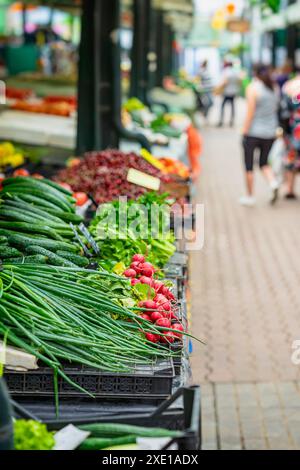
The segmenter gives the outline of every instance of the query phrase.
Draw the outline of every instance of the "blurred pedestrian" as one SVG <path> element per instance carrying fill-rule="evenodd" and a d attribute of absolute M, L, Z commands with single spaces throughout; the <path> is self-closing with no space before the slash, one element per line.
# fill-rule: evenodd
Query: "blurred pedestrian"
<path fill-rule="evenodd" d="M 239 94 L 241 90 L 241 76 L 238 70 L 233 67 L 233 63 L 230 61 L 224 62 L 224 69 L 222 81 L 219 87 L 218 87 L 223 96 L 221 107 L 220 120 L 218 125 L 219 127 L 223 126 L 224 114 L 226 104 L 229 104 L 231 107 L 231 113 L 230 126 L 234 126 L 235 112 L 235 99 Z"/>
<path fill-rule="evenodd" d="M 208 62 L 209 61 L 205 60 L 201 63 L 199 72 L 200 84 L 200 89 L 197 90 L 196 94 L 197 100 L 197 104 L 199 111 L 201 111 L 205 118 L 207 118 L 209 111 L 213 104 L 212 92 L 213 88 L 213 83 L 212 78 L 209 72 L 208 66 Z"/>
<path fill-rule="evenodd" d="M 278 125 L 278 114 L 279 94 L 273 81 L 268 67 L 263 65 L 258 65 L 253 68 L 253 78 L 246 91 L 247 108 L 246 115 L 242 132 L 243 136 L 244 162 L 245 160 L 247 196 L 240 198 L 240 203 L 247 206 L 252 206 L 256 203 L 253 194 L 253 186 L 254 180 L 253 171 L 255 152 L 259 151 L 259 166 L 268 182 L 270 186 L 271 192 L 270 202 L 273 204 L 277 201 L 279 185 L 271 168 L 268 163 L 268 156 L 276 137 L 276 132 Z"/>
<path fill-rule="evenodd" d="M 300 169 L 300 71 L 298 71 L 297 76 L 294 78 L 286 82 L 282 89 L 283 97 L 286 103 L 285 110 L 290 112 L 285 114 L 285 122 L 281 123 L 284 129 L 284 137 L 286 145 L 286 156 L 285 160 L 286 176 L 287 192 L 285 196 L 288 199 L 297 199 L 294 190 L 296 176 Z"/>

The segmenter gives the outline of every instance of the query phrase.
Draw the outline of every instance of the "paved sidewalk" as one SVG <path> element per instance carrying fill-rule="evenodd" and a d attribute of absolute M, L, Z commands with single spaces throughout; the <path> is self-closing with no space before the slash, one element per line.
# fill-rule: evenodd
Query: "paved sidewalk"
<path fill-rule="evenodd" d="M 257 206 L 253 208 L 240 207 L 237 201 L 244 189 L 240 147 L 240 138 L 236 129 L 207 127 L 202 130 L 205 148 L 202 160 L 203 169 L 198 188 L 197 201 L 205 203 L 205 244 L 202 251 L 193 253 L 191 257 L 193 310 L 192 327 L 194 333 L 206 341 L 207 346 L 195 345 L 192 361 L 194 382 L 202 383 L 203 425 L 204 448 L 238 449 L 243 448 L 300 449 L 300 367 L 293 364 L 291 360 L 293 341 L 300 340 L 300 187 L 298 186 L 299 201 L 287 201 L 281 198 L 275 208 L 268 205 L 269 190 L 260 174 L 256 175 L 256 186 Z"/>

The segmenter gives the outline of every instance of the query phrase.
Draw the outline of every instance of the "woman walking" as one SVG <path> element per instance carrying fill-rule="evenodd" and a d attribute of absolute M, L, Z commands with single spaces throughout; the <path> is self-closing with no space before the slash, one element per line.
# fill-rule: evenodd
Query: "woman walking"
<path fill-rule="evenodd" d="M 246 91 L 247 109 L 246 116 L 243 128 L 243 144 L 246 175 L 246 183 L 247 195 L 239 199 L 240 203 L 247 206 L 253 206 L 255 202 L 253 191 L 254 180 L 253 171 L 255 152 L 259 151 L 259 166 L 270 186 L 271 192 L 270 201 L 273 205 L 277 200 L 279 185 L 268 162 L 268 156 L 276 136 L 276 132 L 278 125 L 278 119 L 277 114 L 278 110 L 279 98 L 276 88 L 273 82 L 269 68 L 263 65 L 258 65 L 253 68 L 253 73 L 254 77 Z"/>

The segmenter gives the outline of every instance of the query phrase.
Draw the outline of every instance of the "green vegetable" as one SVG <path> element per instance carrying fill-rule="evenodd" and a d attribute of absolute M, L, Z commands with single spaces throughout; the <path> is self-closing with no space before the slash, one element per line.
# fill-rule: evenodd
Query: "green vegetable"
<path fill-rule="evenodd" d="M 177 437 L 183 434 L 179 431 L 167 430 L 167 429 L 151 427 L 144 427 L 132 425 L 123 424 L 115 423 L 93 423 L 79 426 L 80 429 L 91 432 L 92 436 L 99 437 L 109 436 L 110 438 L 118 436 L 125 436 L 127 435 L 139 437 Z"/>
<path fill-rule="evenodd" d="M 8 258 L 18 256 L 22 255 L 20 254 L 22 253 L 18 250 L 14 248 L 3 246 L 1 246 L 0 249 L 0 258 Z"/>
<path fill-rule="evenodd" d="M 51 251 L 36 245 L 32 246 L 30 246 L 26 247 L 26 253 L 33 254 L 38 254 L 46 257 L 49 262 L 53 265 L 58 266 L 74 267 L 77 265 L 70 261 L 52 252 Z"/>
<path fill-rule="evenodd" d="M 89 263 L 88 259 L 82 256 L 77 255 L 69 252 L 59 250 L 55 253 L 59 256 L 65 259 L 70 261 L 76 265 L 82 267 L 84 267 L 88 265 Z"/>
<path fill-rule="evenodd" d="M 33 255 L 31 256 L 26 256 L 15 258 L 11 258 L 9 259 L 9 263 L 19 264 L 22 263 L 33 264 L 31 263 L 42 264 L 46 263 L 48 258 L 46 256 L 40 255 Z"/>
<path fill-rule="evenodd" d="M 0 234 L 7 236 L 9 243 L 13 246 L 24 249 L 29 245 L 35 245 L 54 251 L 60 250 L 67 251 L 75 253 L 79 251 L 79 247 L 77 245 L 65 242 L 53 240 L 47 238 L 43 238 L 40 236 L 36 236 L 23 233 L 18 233 L 4 229 L 0 229 Z"/>
<path fill-rule="evenodd" d="M 131 286 L 127 280 L 106 272 L 79 268 L 30 264 L 13 264 L 5 263 L 0 271 L 0 281 L 4 287 L 0 301 L 0 337 L 7 335 L 7 342 L 35 355 L 40 361 L 54 370 L 54 388 L 56 392 L 56 406 L 58 406 L 57 376 L 61 377 L 83 393 L 89 393 L 64 373 L 61 361 L 85 365 L 113 372 L 130 372 L 138 364 L 151 364 L 155 357 L 167 358 L 177 355 L 162 345 L 147 342 L 140 328 L 147 332 L 162 335 L 164 330 L 141 318 L 133 310 L 122 306 L 123 294 L 120 286 Z"/>
<path fill-rule="evenodd" d="M 46 425 L 33 420 L 16 420 L 14 424 L 14 445 L 16 450 L 50 450 L 54 447 L 55 441 L 53 435 L 53 433 L 48 431 Z"/>
<path fill-rule="evenodd" d="M 128 435 L 130 436 L 125 436 L 114 438 L 88 438 L 80 445 L 79 450 L 100 450 L 110 446 L 114 446 L 119 445 L 136 443 L 136 436 L 132 436 Z"/>
<path fill-rule="evenodd" d="M 104 268 L 111 270 L 115 263 L 122 262 L 127 266 L 130 265 L 132 256 L 136 253 L 147 254 L 147 261 L 158 267 L 163 267 L 168 261 L 175 251 L 175 237 L 172 231 L 167 229 L 169 218 L 169 206 L 166 194 L 160 195 L 149 192 L 135 200 L 129 200 L 127 203 L 127 220 L 129 228 L 119 225 L 119 221 L 120 201 L 115 201 L 110 204 L 105 204 L 91 223 L 89 229 L 99 247 L 101 255 L 99 261 Z M 141 205 L 150 211 L 154 206 L 161 215 L 156 218 L 157 224 L 153 226 L 152 218 L 143 212 L 139 212 L 138 225 L 136 223 L 137 217 L 137 213 L 140 209 Z M 133 233 L 130 229 L 130 226 L 135 224 L 137 233 Z"/>
<path fill-rule="evenodd" d="M 48 236 L 50 238 L 57 240 L 63 241 L 63 239 L 53 228 L 37 223 L 32 223 L 32 224 L 25 222 L 9 222 L 0 220 L 0 228 L 4 228 L 19 232 L 32 232 L 36 234 L 40 234 Z"/>

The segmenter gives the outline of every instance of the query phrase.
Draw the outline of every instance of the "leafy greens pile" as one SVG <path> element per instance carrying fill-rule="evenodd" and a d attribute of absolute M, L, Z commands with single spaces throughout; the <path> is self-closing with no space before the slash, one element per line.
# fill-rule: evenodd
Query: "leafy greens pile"
<path fill-rule="evenodd" d="M 126 265 L 129 265 L 132 257 L 135 253 L 141 253 L 146 255 L 149 262 L 158 267 L 162 268 L 168 261 L 175 251 L 175 239 L 173 231 L 169 229 L 170 213 L 170 205 L 167 194 L 159 194 L 152 192 L 148 192 L 141 196 L 136 200 L 128 200 L 125 206 L 118 200 L 108 204 L 105 204 L 99 207 L 97 216 L 92 221 L 89 229 L 100 249 L 100 264 L 107 269 L 112 269 L 116 263 L 122 262 Z M 122 222 L 124 214 L 126 216 L 127 224 Z"/>

